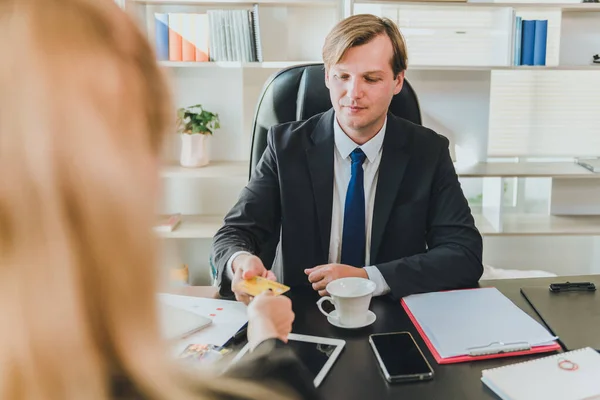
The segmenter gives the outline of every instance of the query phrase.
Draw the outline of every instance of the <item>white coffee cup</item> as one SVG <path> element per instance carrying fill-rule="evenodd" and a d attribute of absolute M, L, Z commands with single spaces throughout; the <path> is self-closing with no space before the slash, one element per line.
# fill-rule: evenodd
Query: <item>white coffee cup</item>
<path fill-rule="evenodd" d="M 363 324 L 366 320 L 372 295 L 376 287 L 375 283 L 365 278 L 351 277 L 337 279 L 331 282 L 325 287 L 330 296 L 323 296 L 317 303 L 319 310 L 330 319 L 336 320 L 338 325 L 347 326 L 355 326 Z M 323 301 L 329 301 L 335 306 L 337 316 L 331 315 L 323 310 L 322 305 Z"/>

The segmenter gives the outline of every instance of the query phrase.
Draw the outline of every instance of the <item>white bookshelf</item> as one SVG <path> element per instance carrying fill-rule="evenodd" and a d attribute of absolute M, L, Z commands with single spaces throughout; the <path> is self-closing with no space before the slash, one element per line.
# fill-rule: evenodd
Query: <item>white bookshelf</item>
<path fill-rule="evenodd" d="M 594 173 L 573 162 L 485 162 L 468 165 L 454 164 L 458 177 L 465 178 L 504 177 L 509 178 L 556 178 L 565 177 L 569 178 L 600 179 L 600 173 Z M 185 168 L 174 162 L 163 166 L 160 174 L 164 177 L 199 178 L 247 179 L 249 175 L 249 161 L 213 161 L 208 166 L 200 168 Z"/>
<path fill-rule="evenodd" d="M 152 44 L 154 36 L 154 12 L 182 12 L 201 13 L 211 9 L 251 9 L 255 3 L 259 8 L 264 62 L 159 62 L 170 77 L 177 107 L 200 103 L 221 116 L 221 128 L 211 137 L 211 165 L 191 170 L 178 166 L 178 139 L 174 136 L 161 173 L 165 195 L 160 213 L 184 213 L 183 223 L 174 231 L 160 236 L 176 248 L 193 271 L 208 270 L 208 252 L 212 237 L 221 225 L 224 214 L 236 200 L 248 177 L 252 124 L 257 101 L 264 84 L 274 72 L 296 65 L 321 61 L 321 49 L 325 36 L 338 20 L 351 14 L 366 12 L 388 17 L 397 22 L 409 45 L 408 79 L 418 95 L 424 124 L 449 138 L 457 172 L 467 198 L 480 201 L 472 204 L 477 226 L 486 239 L 486 246 L 503 246 L 501 238 L 520 237 L 532 241 L 541 238 L 583 238 L 600 235 L 600 215 L 552 215 L 552 198 L 559 199 L 564 210 L 565 192 L 582 190 L 595 195 L 600 176 L 573 163 L 573 157 L 599 155 L 600 97 L 597 88 L 600 83 L 600 65 L 591 65 L 592 54 L 600 53 L 600 4 L 587 3 L 477 2 L 406 2 L 373 0 L 126 0 L 126 9 L 136 15 Z M 512 66 L 510 59 L 513 14 L 549 20 L 546 66 Z M 541 264 L 554 262 L 555 255 L 541 255 Z M 577 252 L 589 254 L 590 250 L 582 244 Z M 503 254 L 502 249 L 494 247 L 489 254 Z M 580 259 L 575 252 L 569 256 L 576 262 Z M 577 186 L 573 190 L 565 181 Z M 600 249 L 593 252 L 599 259 Z"/>
<path fill-rule="evenodd" d="M 600 178 L 600 173 L 594 173 L 573 162 L 523 162 L 519 163 L 501 162 L 488 162 L 484 163 L 478 163 L 466 166 L 455 165 L 458 177 L 467 178 L 502 177 L 511 178 L 554 178 L 563 177 L 572 178 L 595 179 Z"/>
<path fill-rule="evenodd" d="M 303 61 L 283 61 L 279 62 L 275 61 L 267 62 L 182 62 L 164 61 L 158 62 L 162 66 L 168 68 L 226 68 L 243 69 L 248 68 L 271 69 L 278 70 L 304 64 L 320 63 L 320 60 L 307 60 Z M 505 70 L 554 70 L 577 71 L 581 70 L 585 71 L 589 70 L 593 71 L 600 70 L 600 66 L 592 65 L 566 65 L 544 66 L 504 66 L 500 65 L 494 66 L 478 66 L 446 65 L 410 65 L 408 70 L 437 71 L 482 71 Z"/>
<path fill-rule="evenodd" d="M 320 62 L 318 61 L 288 61 L 278 62 L 274 61 L 270 62 L 186 62 L 162 61 L 158 63 L 163 67 L 174 68 L 231 68 L 240 69 L 249 68 L 272 69 L 279 70 L 297 65 Z"/>
<path fill-rule="evenodd" d="M 502 230 L 497 229 L 481 214 L 474 213 L 474 217 L 477 228 L 483 236 L 581 236 L 600 235 L 600 216 L 591 217 L 587 216 L 551 216 L 540 214 L 512 214 L 504 217 Z M 170 239 L 199 239 L 210 240 L 222 225 L 224 215 L 184 215 L 179 226 L 171 232 L 164 232 L 158 233 L 159 237 Z"/>
<path fill-rule="evenodd" d="M 571 12 L 600 12 L 600 4 L 590 3 L 571 3 L 549 2 L 501 2 L 479 1 L 454 2 L 442 1 L 433 1 L 429 2 L 415 1 L 377 0 L 361 0 L 352 2 L 355 4 L 366 4 L 382 6 L 388 6 L 403 5 L 412 6 L 445 7 L 449 6 L 471 8 L 491 8 L 509 8 L 507 7 L 519 8 L 553 9 Z"/>
<path fill-rule="evenodd" d="M 189 168 L 183 167 L 176 163 L 171 163 L 164 165 L 161 171 L 161 176 L 165 178 L 177 177 L 182 178 L 201 178 L 238 179 L 247 179 L 249 175 L 249 163 L 244 161 L 213 161 L 207 166 L 200 168 Z"/>
<path fill-rule="evenodd" d="M 503 217 L 502 226 L 501 230 L 495 229 L 493 225 L 481 214 L 474 214 L 476 225 L 483 237 L 498 236 L 600 236 L 600 216 L 554 216 L 542 214 L 510 214 Z"/>
<path fill-rule="evenodd" d="M 223 215 L 183 215 L 181 222 L 177 228 L 170 232 L 161 232 L 157 234 L 162 238 L 177 239 L 211 239 L 223 223 Z"/>
<path fill-rule="evenodd" d="M 336 0 L 134 0 L 131 2 L 140 4 L 149 5 L 179 6 L 215 5 L 251 5 L 255 4 L 270 5 L 282 5 L 286 6 L 290 5 L 294 6 L 311 7 L 325 7 L 333 5 L 336 5 Z"/>

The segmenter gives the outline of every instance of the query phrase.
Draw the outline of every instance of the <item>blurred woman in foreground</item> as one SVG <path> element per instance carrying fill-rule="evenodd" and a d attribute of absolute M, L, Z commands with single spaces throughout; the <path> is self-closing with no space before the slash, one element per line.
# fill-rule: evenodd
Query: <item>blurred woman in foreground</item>
<path fill-rule="evenodd" d="M 230 377 L 205 375 L 190 377 L 175 368 L 159 335 L 155 301 L 157 279 L 152 228 L 158 191 L 159 152 L 164 134 L 175 126 L 168 90 L 150 47 L 130 18 L 111 0 L 0 0 L 0 221 L 0 399 L 135 399 L 266 398 L 276 389 L 290 397 L 316 397 L 311 379 L 284 343 L 294 317 L 288 298 L 260 295 L 249 307 L 249 341 L 255 349 L 251 363 L 230 372 Z M 271 349 L 278 347 L 283 349 L 267 357 Z"/>

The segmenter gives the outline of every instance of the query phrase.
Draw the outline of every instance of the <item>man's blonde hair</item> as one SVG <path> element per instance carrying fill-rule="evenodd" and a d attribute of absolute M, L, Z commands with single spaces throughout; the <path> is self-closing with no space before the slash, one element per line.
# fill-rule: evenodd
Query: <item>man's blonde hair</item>
<path fill-rule="evenodd" d="M 0 398 L 14 400 L 33 399 L 71 399 L 104 400 L 118 397 L 164 399 L 206 399 L 222 392 L 232 397 L 269 398 L 271 391 L 247 382 L 196 374 L 192 381 L 175 371 L 160 336 L 156 306 L 157 278 L 155 249 L 157 244 L 152 232 L 158 183 L 158 155 L 165 133 L 174 130 L 174 111 L 166 82 L 156 62 L 152 48 L 130 18 L 111 0 L 0 0 L 0 240 Z"/>
<path fill-rule="evenodd" d="M 326 37 L 322 53 L 324 64 L 327 69 L 340 62 L 348 49 L 368 43 L 376 37 L 383 34 L 390 38 L 393 49 L 393 54 L 390 61 L 394 77 L 406 69 L 408 64 L 406 45 L 403 37 L 396 25 L 393 21 L 387 18 L 382 18 L 369 14 L 359 14 L 347 18 L 337 23 L 336 25 Z"/>

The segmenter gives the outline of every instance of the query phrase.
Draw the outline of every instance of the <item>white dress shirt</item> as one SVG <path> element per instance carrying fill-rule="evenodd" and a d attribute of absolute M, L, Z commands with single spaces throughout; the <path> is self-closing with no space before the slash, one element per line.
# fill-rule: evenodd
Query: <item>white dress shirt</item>
<path fill-rule="evenodd" d="M 331 229 L 328 263 L 340 263 L 345 202 L 346 195 L 351 176 L 351 160 L 350 155 L 355 148 L 360 147 L 367 157 L 363 165 L 364 177 L 366 242 L 365 247 L 365 269 L 370 280 L 377 284 L 373 296 L 380 296 L 388 293 L 390 289 L 378 268 L 370 265 L 370 251 L 373 214 L 375 195 L 382 152 L 382 148 L 387 122 L 387 118 L 379 132 L 370 140 L 361 146 L 358 145 L 347 136 L 340 126 L 336 118 L 334 118 L 334 180 Z M 231 264 L 234 258 L 241 254 L 246 254 L 247 252 L 241 251 L 233 254 L 228 261 L 226 269 L 230 279 L 233 275 Z M 277 255 L 281 256 L 280 243 L 277 249 Z M 282 269 L 274 266 L 273 270 L 279 275 L 276 271 Z M 282 260 L 277 256 L 274 264 L 278 264 L 277 259 Z"/>

